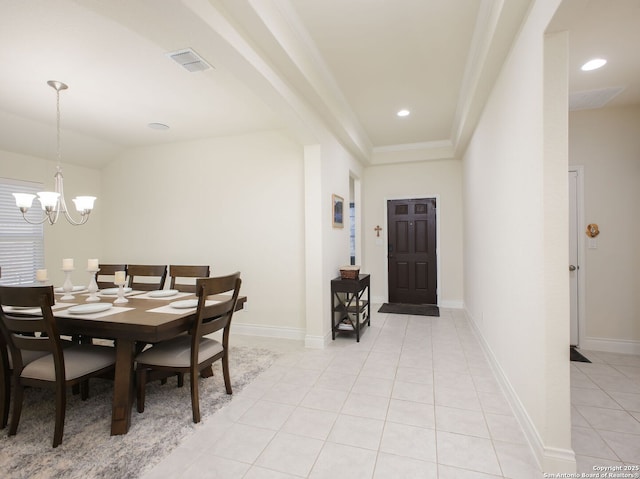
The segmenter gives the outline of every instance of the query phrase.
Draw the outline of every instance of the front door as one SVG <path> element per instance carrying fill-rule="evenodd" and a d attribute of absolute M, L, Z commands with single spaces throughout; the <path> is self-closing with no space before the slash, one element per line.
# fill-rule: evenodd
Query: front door
<path fill-rule="evenodd" d="M 423 304 L 437 304 L 437 271 L 436 248 L 436 198 L 427 198 L 425 199 L 389 200 L 387 205 L 388 215 L 388 258 L 389 302 L 394 303 Z"/>

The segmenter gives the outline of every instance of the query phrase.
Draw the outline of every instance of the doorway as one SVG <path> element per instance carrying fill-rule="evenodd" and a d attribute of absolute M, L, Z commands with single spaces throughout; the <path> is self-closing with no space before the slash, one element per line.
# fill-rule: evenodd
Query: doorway
<path fill-rule="evenodd" d="M 437 304 L 437 267 L 436 244 L 437 233 L 436 228 L 436 198 L 418 198 L 412 199 L 387 200 L 388 261 L 388 290 L 390 303 L 422 304 Z"/>
<path fill-rule="evenodd" d="M 579 166 L 569 168 L 568 176 L 569 208 L 569 270 L 570 292 L 570 345 L 579 347 L 582 338 L 584 326 L 583 304 L 585 300 L 584 293 L 584 276 L 583 245 L 581 227 L 584 223 L 583 204 L 583 187 L 584 181 L 583 168 Z"/>

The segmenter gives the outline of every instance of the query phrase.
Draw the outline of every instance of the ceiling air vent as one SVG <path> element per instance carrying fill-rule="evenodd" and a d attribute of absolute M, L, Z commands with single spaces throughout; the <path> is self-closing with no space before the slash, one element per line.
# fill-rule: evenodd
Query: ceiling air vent
<path fill-rule="evenodd" d="M 623 91 L 626 87 L 611 87 L 613 88 L 608 88 L 586 91 L 582 91 L 569 94 L 569 110 L 574 111 L 574 110 L 595 109 L 603 107 L 616 96 Z"/>
<path fill-rule="evenodd" d="M 190 72 L 196 72 L 203 71 L 214 68 L 209 64 L 192 49 L 184 49 L 166 54 L 177 63 Z"/>

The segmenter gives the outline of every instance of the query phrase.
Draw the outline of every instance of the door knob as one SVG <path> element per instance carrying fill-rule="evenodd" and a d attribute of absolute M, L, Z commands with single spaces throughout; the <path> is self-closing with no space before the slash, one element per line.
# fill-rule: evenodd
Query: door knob
<path fill-rule="evenodd" d="M 575 265 L 569 265 L 569 271 L 575 271 L 577 269 Z"/>

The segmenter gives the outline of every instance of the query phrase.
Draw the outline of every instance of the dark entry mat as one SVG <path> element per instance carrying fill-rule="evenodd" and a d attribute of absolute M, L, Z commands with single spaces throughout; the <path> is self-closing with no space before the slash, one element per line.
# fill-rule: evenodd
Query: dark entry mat
<path fill-rule="evenodd" d="M 377 312 L 386 313 L 404 314 L 415 315 L 432 316 L 439 317 L 439 308 L 437 305 L 415 304 L 387 303 L 384 303 Z"/>
<path fill-rule="evenodd" d="M 570 361 L 584 362 L 591 363 L 591 361 L 584 356 L 575 349 L 575 347 L 570 347 Z"/>

